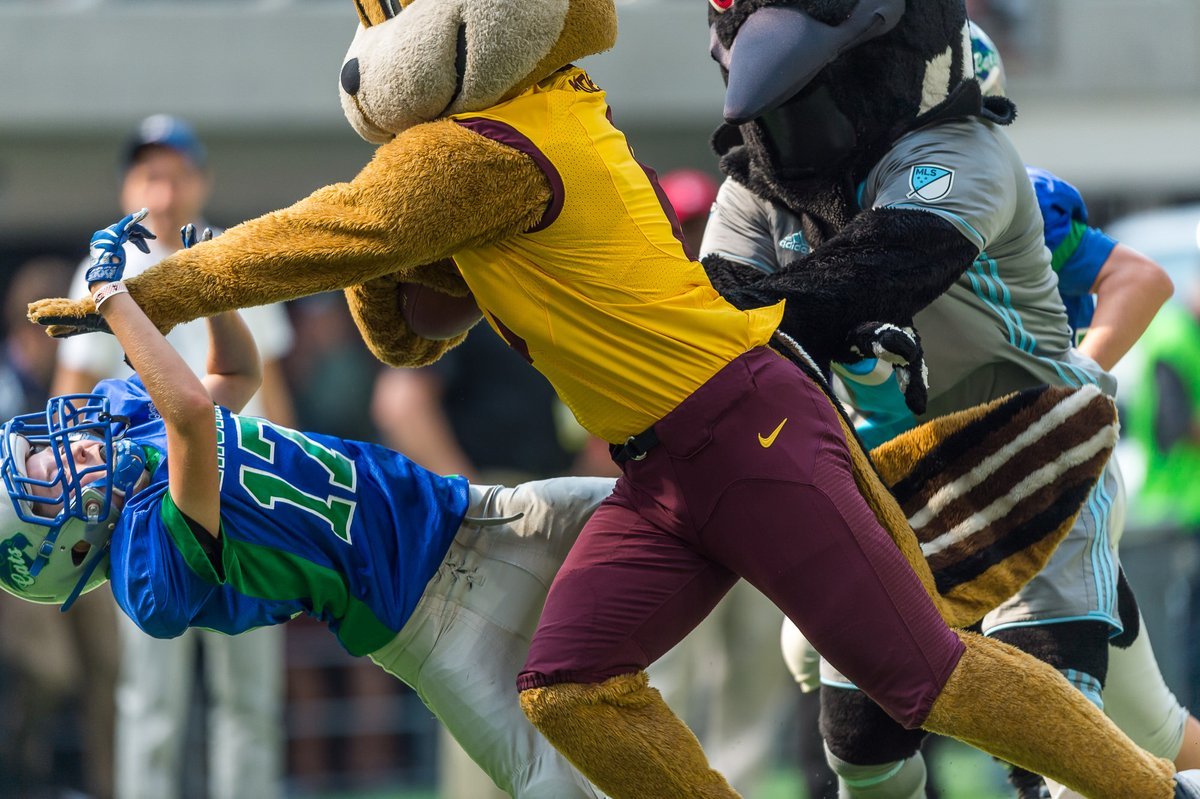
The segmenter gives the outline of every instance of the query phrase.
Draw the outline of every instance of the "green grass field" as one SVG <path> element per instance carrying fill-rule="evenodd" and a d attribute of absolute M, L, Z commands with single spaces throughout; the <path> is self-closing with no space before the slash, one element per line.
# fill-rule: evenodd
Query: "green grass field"
<path fill-rule="evenodd" d="M 932 767 L 939 778 L 943 791 L 943 799 L 1012 799 L 1012 790 L 1007 788 L 1003 771 L 991 758 L 967 746 L 948 741 L 939 751 Z M 758 795 L 745 799 L 808 799 L 800 780 L 792 771 L 780 770 L 773 775 L 769 782 Z M 415 791 L 378 790 L 367 792 L 311 795 L 312 799 L 443 799 L 434 791 Z"/>

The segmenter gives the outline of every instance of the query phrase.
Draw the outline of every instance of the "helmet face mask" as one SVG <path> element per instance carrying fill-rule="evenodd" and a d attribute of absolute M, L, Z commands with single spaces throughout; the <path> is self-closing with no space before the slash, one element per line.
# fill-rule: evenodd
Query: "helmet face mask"
<path fill-rule="evenodd" d="M 118 440 L 125 430 L 125 420 L 110 415 L 107 398 L 99 395 L 72 395 L 50 399 L 44 412 L 17 416 L 5 424 L 0 438 L 0 475 L 10 501 L 0 503 L 0 588 L 28 601 L 69 605 L 80 595 L 107 580 L 108 543 L 120 512 L 121 499 L 129 486 L 117 485 L 112 479 L 131 443 Z M 49 451 L 56 465 L 44 479 L 29 475 L 26 464 L 30 455 Z M 84 439 L 98 444 L 101 462 L 87 465 L 77 463 L 71 446 Z"/>

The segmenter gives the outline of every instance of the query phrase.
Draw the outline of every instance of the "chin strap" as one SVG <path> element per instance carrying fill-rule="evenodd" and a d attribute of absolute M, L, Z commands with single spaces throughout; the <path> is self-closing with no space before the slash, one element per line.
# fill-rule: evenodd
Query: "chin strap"
<path fill-rule="evenodd" d="M 61 526 L 54 528 L 47 534 L 38 547 L 33 563 L 29 567 L 30 576 L 36 579 L 43 568 L 48 562 L 50 555 L 53 554 L 55 542 Z"/>
<path fill-rule="evenodd" d="M 103 518 L 89 516 L 88 524 L 83 539 L 92 545 L 90 555 L 74 587 L 60 608 L 65 613 L 82 593 L 95 570 L 106 557 L 110 549 L 112 532 L 120 512 L 110 506 L 108 514 Z M 112 456 L 113 468 L 109 480 L 112 496 L 124 498 L 133 488 L 146 470 L 146 453 L 140 446 L 127 439 L 122 439 L 113 443 Z M 103 490 L 98 481 L 87 488 Z"/>
<path fill-rule="evenodd" d="M 100 546 L 93 548 L 94 552 L 85 565 L 79 579 L 61 607 L 60 612 L 66 613 L 82 593 L 85 586 L 95 570 L 108 554 L 111 542 L 111 537 Z"/>

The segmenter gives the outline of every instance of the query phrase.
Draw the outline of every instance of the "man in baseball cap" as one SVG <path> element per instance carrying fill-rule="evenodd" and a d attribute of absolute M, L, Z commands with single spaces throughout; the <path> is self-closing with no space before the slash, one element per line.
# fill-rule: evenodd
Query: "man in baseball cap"
<path fill-rule="evenodd" d="M 199 218 L 210 194 L 211 186 L 206 166 L 207 156 L 205 148 L 190 125 L 179 118 L 159 114 L 142 120 L 127 140 L 121 151 L 122 174 L 120 192 L 122 210 L 129 212 L 145 207 L 150 211 L 144 224 L 161 237 L 159 243 L 168 247 L 170 251 L 178 248 L 177 234 L 181 227 Z"/>
<path fill-rule="evenodd" d="M 198 169 L 205 169 L 207 156 L 205 148 L 190 124 L 180 118 L 164 114 L 156 114 L 141 121 L 126 141 L 122 154 L 122 167 L 127 170 L 146 148 L 163 147 L 173 150 L 183 155 Z"/>

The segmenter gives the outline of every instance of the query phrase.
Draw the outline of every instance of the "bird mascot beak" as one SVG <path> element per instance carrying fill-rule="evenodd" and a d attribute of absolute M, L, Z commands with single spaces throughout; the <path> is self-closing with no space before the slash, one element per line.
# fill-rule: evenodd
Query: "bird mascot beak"
<path fill-rule="evenodd" d="M 835 26 L 823 24 L 796 6 L 765 6 L 755 11 L 744 20 L 730 46 L 726 49 L 719 41 L 713 26 L 711 39 L 713 57 L 728 73 L 724 117 L 729 124 L 739 125 L 755 119 L 776 108 L 803 89 L 820 71 L 846 51 L 890 31 L 897 24 L 905 9 L 905 0 L 861 0 L 846 20 Z"/>

